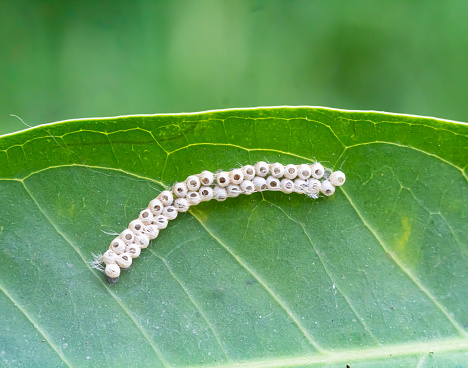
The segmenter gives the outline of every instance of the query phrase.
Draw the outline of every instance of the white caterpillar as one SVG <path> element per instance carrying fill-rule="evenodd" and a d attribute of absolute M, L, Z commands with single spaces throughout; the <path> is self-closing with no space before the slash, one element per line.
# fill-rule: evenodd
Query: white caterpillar
<path fill-rule="evenodd" d="M 255 192 L 266 191 L 281 191 L 288 194 L 294 192 L 307 195 L 313 198 L 318 198 L 319 193 L 329 196 L 335 192 L 335 187 L 345 183 L 345 175 L 340 171 L 336 171 L 329 174 L 328 179 L 324 179 L 325 169 L 320 163 L 283 166 L 279 163 L 269 164 L 265 162 L 258 162 L 254 166 L 248 165 L 227 172 L 221 171 L 215 174 L 206 170 L 197 175 L 191 175 L 183 182 L 177 183 L 172 187 L 172 191 L 163 191 L 149 203 L 148 207 L 140 213 L 138 219 L 131 221 L 128 228 L 112 241 L 108 250 L 102 255 L 96 256 L 92 266 L 106 273 L 109 283 L 117 283 L 121 270 L 131 266 L 133 258 L 137 258 L 140 254 L 142 249 L 146 248 L 151 240 L 156 238 L 161 230 L 166 228 L 169 220 L 175 219 L 179 212 L 187 212 L 191 206 L 213 199 L 223 201 L 230 197 L 236 197 L 242 194 L 250 195 Z"/>

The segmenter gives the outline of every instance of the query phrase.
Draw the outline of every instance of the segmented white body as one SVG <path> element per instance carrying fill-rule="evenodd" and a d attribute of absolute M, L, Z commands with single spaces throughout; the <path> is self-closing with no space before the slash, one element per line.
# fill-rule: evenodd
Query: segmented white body
<path fill-rule="evenodd" d="M 112 241 L 108 250 L 93 263 L 95 267 L 104 271 L 111 283 L 117 282 L 120 274 L 120 270 L 130 267 L 133 258 L 137 258 L 140 254 L 141 250 L 147 247 L 151 239 L 155 239 L 161 230 L 167 227 L 168 221 L 176 218 L 178 213 L 188 211 L 190 207 L 212 199 L 223 201 L 230 197 L 236 197 L 242 194 L 249 195 L 256 192 L 267 191 L 281 191 L 288 194 L 294 192 L 307 195 L 312 198 L 318 198 L 319 193 L 329 196 L 335 192 L 335 186 L 341 186 L 346 180 L 345 175 L 340 171 L 333 172 L 324 180 L 325 168 L 319 163 L 295 165 L 290 164 L 285 166 L 279 163 L 269 164 L 265 162 L 258 162 L 253 166 L 247 165 L 239 169 L 234 169 L 229 172 L 221 171 L 215 174 L 205 171 L 197 175 L 190 175 L 184 182 L 175 184 L 171 191 L 167 190 L 163 191 L 149 203 L 148 208 L 142 211 L 137 219 L 130 222 L 129 227 Z M 105 263 L 105 270 L 100 264 Z"/>

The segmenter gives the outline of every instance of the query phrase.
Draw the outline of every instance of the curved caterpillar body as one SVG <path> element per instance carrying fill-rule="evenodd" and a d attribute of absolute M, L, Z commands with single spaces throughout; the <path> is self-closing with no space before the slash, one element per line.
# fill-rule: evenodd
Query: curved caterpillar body
<path fill-rule="evenodd" d="M 131 221 L 128 228 L 112 241 L 107 251 L 102 256 L 95 256 L 94 267 L 106 273 L 109 283 L 114 283 L 118 281 L 121 270 L 131 266 L 133 258 L 137 258 L 140 254 L 142 249 L 146 248 L 151 240 L 156 238 L 161 230 L 166 228 L 169 220 L 175 219 L 179 212 L 187 212 L 190 207 L 212 199 L 223 201 L 230 197 L 236 197 L 242 194 L 249 195 L 256 192 L 267 191 L 281 191 L 288 194 L 294 192 L 307 195 L 312 198 L 317 198 L 320 193 L 330 197 L 335 191 L 335 187 L 343 185 L 346 179 L 344 174 L 340 171 L 326 173 L 324 168 L 320 163 L 283 166 L 279 163 L 269 164 L 265 162 L 257 162 L 254 166 L 248 165 L 226 172 L 222 171 L 215 173 L 204 171 L 199 174 L 190 176 L 183 182 L 177 183 L 173 186 L 171 191 L 167 190 L 163 191 L 149 203 L 148 207 L 140 213 L 138 219 Z"/>

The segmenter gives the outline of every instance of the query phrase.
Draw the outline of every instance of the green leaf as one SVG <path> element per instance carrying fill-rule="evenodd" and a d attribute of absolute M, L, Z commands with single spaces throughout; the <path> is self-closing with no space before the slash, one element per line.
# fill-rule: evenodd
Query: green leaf
<path fill-rule="evenodd" d="M 138 366 L 327 367 L 466 366 L 468 347 L 468 253 L 467 198 L 468 128 L 465 124 L 421 117 L 315 108 L 263 108 L 176 115 L 134 116 L 70 121 L 47 125 L 0 138 L 0 196 L 2 207 L 0 218 L 0 365 L 54 367 Z M 103 274 L 90 267 L 91 253 L 105 252 L 113 236 L 107 234 L 121 232 L 162 189 L 204 170 L 226 170 L 261 160 L 297 164 L 315 161 L 347 173 L 347 182 L 332 196 L 315 200 L 296 194 L 265 192 L 220 202 L 204 202 L 171 222 L 114 285 L 108 285 Z"/>

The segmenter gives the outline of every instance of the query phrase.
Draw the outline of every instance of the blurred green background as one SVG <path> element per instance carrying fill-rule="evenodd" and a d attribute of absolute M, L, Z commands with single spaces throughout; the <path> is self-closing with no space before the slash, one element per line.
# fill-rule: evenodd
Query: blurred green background
<path fill-rule="evenodd" d="M 0 0 L 1 42 L 0 67 L 0 134 L 25 129 L 24 125 L 10 114 L 18 115 L 31 125 L 73 118 L 110 116 L 127 114 L 185 112 L 224 108 L 278 105 L 315 105 L 349 109 L 368 109 L 426 115 L 468 122 L 468 1 L 339 0 L 250 0 L 102 1 L 90 0 L 71 2 L 64 1 Z"/>

